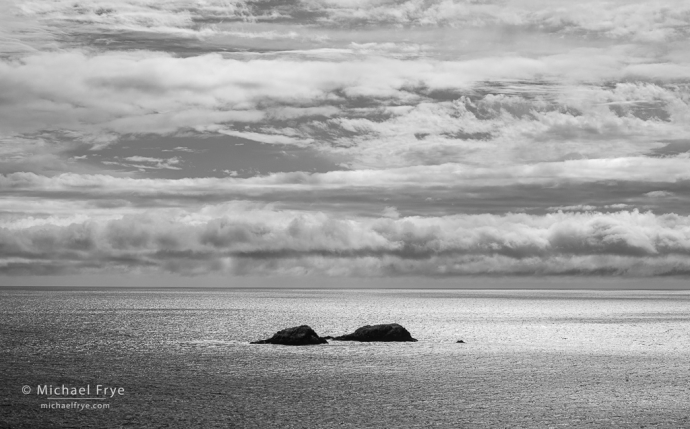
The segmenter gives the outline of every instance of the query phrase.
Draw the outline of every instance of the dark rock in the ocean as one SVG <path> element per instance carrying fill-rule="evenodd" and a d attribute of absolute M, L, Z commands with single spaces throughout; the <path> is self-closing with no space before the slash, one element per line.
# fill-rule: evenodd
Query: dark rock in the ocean
<path fill-rule="evenodd" d="M 292 345 L 296 346 L 305 345 L 327 344 L 326 339 L 319 337 L 313 329 L 306 325 L 280 330 L 269 339 L 252 342 L 250 344 L 269 344 Z"/>
<path fill-rule="evenodd" d="M 417 340 L 411 337 L 411 335 L 405 328 L 398 324 L 394 323 L 392 324 L 368 325 L 359 328 L 353 333 L 333 338 L 334 340 L 345 341 L 376 342 L 416 342 Z"/>
<path fill-rule="evenodd" d="M 320 337 L 326 340 L 331 340 L 335 338 L 331 336 L 327 336 L 323 337 Z"/>
<path fill-rule="evenodd" d="M 465 343 L 465 341 L 463 340 L 459 340 L 455 343 Z"/>

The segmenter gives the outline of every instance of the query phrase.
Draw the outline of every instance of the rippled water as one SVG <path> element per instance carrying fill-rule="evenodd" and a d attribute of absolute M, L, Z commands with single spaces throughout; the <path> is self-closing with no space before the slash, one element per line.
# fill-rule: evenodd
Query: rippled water
<path fill-rule="evenodd" d="M 0 422 L 9 427 L 93 426 L 122 427 L 459 427 L 642 427 L 690 427 L 690 293 L 662 291 L 444 291 L 228 290 L 4 290 L 0 290 L 0 336 L 3 386 Z M 417 343 L 369 343 L 333 342 L 324 346 L 292 347 L 247 344 L 289 326 L 308 324 L 323 336 L 347 333 L 364 324 L 399 322 L 418 339 Z M 110 400 L 111 409 L 85 411 L 40 409 L 41 397 L 21 394 L 22 385 L 105 385 L 125 387 L 126 395 Z"/>

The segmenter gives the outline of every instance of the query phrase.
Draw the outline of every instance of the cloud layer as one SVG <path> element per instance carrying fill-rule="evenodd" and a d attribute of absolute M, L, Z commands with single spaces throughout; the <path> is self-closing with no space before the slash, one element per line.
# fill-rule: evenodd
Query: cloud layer
<path fill-rule="evenodd" d="M 409 275 L 519 275 L 610 274 L 643 276 L 689 274 L 690 217 L 624 211 L 607 214 L 593 212 L 576 214 L 560 212 L 542 216 L 532 216 L 524 214 L 393 218 L 345 218 L 324 214 L 277 210 L 246 203 L 226 206 L 208 206 L 197 212 L 174 212 L 161 210 L 114 219 L 90 220 L 65 224 L 54 222 L 15 222 L 0 229 L 2 263 L 0 270 L 3 274 L 40 273 L 73 273 L 81 270 L 153 272 L 162 271 L 185 274 L 314 274 L 362 276 Z"/>
<path fill-rule="evenodd" d="M 584 2 L 557 0 L 462 1 L 312 0 L 302 1 L 182 0 L 65 1 L 0 1 L 0 90 L 0 272 L 14 275 L 116 272 L 176 274 L 386 276 L 419 275 L 687 275 L 690 155 L 690 6 L 682 0 Z"/>

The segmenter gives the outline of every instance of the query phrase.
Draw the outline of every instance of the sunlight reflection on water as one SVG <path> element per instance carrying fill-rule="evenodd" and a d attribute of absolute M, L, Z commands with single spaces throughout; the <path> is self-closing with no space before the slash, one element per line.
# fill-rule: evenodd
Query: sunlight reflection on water
<path fill-rule="evenodd" d="M 620 418 L 607 424 L 678 419 L 687 407 L 678 398 L 686 393 L 690 339 L 690 294 L 686 292 L 553 291 L 237 290 L 100 290 L 96 291 L 0 291 L 0 302 L 4 358 L 15 365 L 12 375 L 24 376 L 39 364 L 50 374 L 59 372 L 96 373 L 117 380 L 132 371 L 138 382 L 157 387 L 163 380 L 171 386 L 185 385 L 189 407 L 210 401 L 248 426 L 267 426 L 286 418 L 364 426 L 421 426 L 464 422 L 481 428 L 508 422 L 527 422 L 540 412 L 549 424 L 578 421 L 588 414 L 594 427 L 604 423 L 614 409 Z M 309 347 L 250 345 L 249 341 L 265 338 L 286 327 L 308 324 L 322 336 L 345 334 L 364 324 L 400 322 L 418 339 L 418 343 L 359 343 L 331 341 L 328 345 Z M 184 407 L 178 404 L 167 412 L 179 419 Z M 297 399 L 302 411 L 291 410 Z M 134 403 L 143 409 L 152 404 Z"/>

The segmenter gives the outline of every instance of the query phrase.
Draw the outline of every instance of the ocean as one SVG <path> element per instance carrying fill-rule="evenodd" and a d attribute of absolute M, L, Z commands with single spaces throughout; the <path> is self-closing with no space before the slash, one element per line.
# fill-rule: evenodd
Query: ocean
<path fill-rule="evenodd" d="M 428 290 L 57 289 L 0 289 L 0 426 L 13 428 L 100 427 L 377 428 L 437 427 L 442 428 L 661 427 L 690 428 L 690 291 Z M 248 344 L 287 327 L 308 324 L 321 336 L 346 334 L 363 325 L 395 322 L 405 326 L 418 343 L 359 343 L 331 341 L 327 345 L 299 347 Z M 88 397 L 72 390 L 89 389 Z M 95 408 L 78 408 L 87 402 Z"/>

